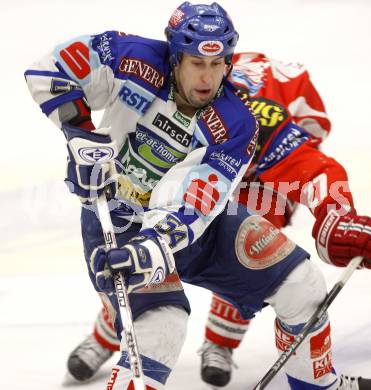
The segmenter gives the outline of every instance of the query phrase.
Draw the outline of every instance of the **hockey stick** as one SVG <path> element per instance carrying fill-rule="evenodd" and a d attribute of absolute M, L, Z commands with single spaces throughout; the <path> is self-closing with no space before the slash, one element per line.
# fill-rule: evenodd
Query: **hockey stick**
<path fill-rule="evenodd" d="M 253 389 L 254 390 L 261 390 L 265 388 L 295 352 L 317 322 L 321 319 L 335 298 L 339 293 L 355 270 L 361 263 L 363 259 L 360 255 L 353 258 L 344 271 L 339 281 L 336 283 L 312 316 L 308 321 L 299 334 L 295 337 L 293 342 L 280 356 L 275 363 Z"/>
<path fill-rule="evenodd" d="M 142 366 L 135 333 L 131 310 L 129 302 L 128 295 L 124 279 L 122 273 L 114 273 L 113 276 L 120 314 L 128 350 L 128 354 L 130 365 L 134 378 L 133 378 L 135 390 L 145 390 L 145 387 Z M 105 194 L 103 193 L 96 201 L 100 221 L 104 237 L 105 243 L 107 249 L 117 248 L 117 243 L 113 227 Z"/>

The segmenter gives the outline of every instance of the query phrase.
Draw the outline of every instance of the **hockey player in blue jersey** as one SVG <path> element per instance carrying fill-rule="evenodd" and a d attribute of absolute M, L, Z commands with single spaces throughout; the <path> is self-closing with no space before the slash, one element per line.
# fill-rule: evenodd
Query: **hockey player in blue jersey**
<path fill-rule="evenodd" d="M 258 135 L 257 123 L 245 98 L 226 80 L 238 35 L 228 15 L 216 2 L 210 5 L 192 5 L 186 1 L 175 10 L 166 29 L 167 43 L 111 31 L 96 35 L 79 37 L 56 47 L 52 53 L 30 67 L 25 74 L 32 95 L 43 111 L 63 132 L 67 140 L 68 160 L 66 181 L 71 191 L 79 196 L 83 204 L 81 220 L 85 256 L 91 281 L 100 295 L 119 337 L 123 330 L 112 280 L 114 272 L 125 272 L 147 389 L 162 389 L 175 364 L 185 338 L 187 320 L 190 308 L 182 287 L 181 280 L 209 289 L 235 304 L 244 319 L 250 318 L 263 307 L 264 302 L 270 303 L 277 313 L 277 327 L 283 334 L 297 331 L 308 319 L 326 294 L 326 288 L 322 275 L 309 259 L 309 255 L 268 222 L 241 206 L 227 201 L 245 172 L 253 156 Z M 310 350 L 309 339 L 287 365 L 286 369 L 291 389 L 352 389 L 332 367 L 329 322 L 326 316 L 313 332 L 310 340 L 316 339 L 315 351 Z M 107 251 L 103 248 L 104 239 L 94 205 L 95 198 L 110 184 L 112 201 L 117 206 L 111 210 L 111 218 L 117 230 L 118 249 Z M 133 389 L 132 374 L 128 363 L 126 347 L 122 341 L 120 358 L 113 370 L 107 389 Z M 106 109 L 101 124 L 97 129 L 91 119 L 90 109 Z M 311 371 L 316 363 L 316 375 Z"/>

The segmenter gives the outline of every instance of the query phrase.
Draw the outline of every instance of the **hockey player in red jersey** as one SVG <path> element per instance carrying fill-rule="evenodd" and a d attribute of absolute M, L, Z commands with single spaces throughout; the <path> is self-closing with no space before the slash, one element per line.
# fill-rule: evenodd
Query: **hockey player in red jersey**
<path fill-rule="evenodd" d="M 244 178 L 244 184 L 237 195 L 240 202 L 257 211 L 278 228 L 282 228 L 289 224 L 296 206 L 300 203 L 308 207 L 316 218 L 312 233 L 321 259 L 336 266 L 344 266 L 348 263 L 345 259 L 354 256 L 356 252 L 352 247 L 358 239 L 361 249 L 358 253 L 369 257 L 370 243 L 370 218 L 357 216 L 348 184 L 347 174 L 342 166 L 335 160 L 327 156 L 318 149 L 320 145 L 330 132 L 331 125 L 321 98 L 311 81 L 307 70 L 300 63 L 289 63 L 273 60 L 261 53 L 239 53 L 233 57 L 234 68 L 231 77 L 234 84 L 239 86 L 248 93 L 261 127 L 261 132 L 255 157 L 256 165 L 251 166 Z M 230 303 L 214 293 L 205 331 L 205 341 L 201 349 L 201 375 L 204 382 L 217 386 L 226 386 L 231 378 L 233 349 L 238 348 L 251 321 L 242 319 L 237 309 Z M 279 137 L 285 122 L 291 120 L 303 127 L 309 135 L 309 140 L 295 148 L 283 158 L 272 163 L 265 164 L 263 155 L 268 156 L 267 150 L 273 150 L 275 141 Z M 339 209 L 343 209 L 343 216 L 339 217 L 335 211 L 328 211 L 327 206 L 334 204 Z M 329 236 L 326 241 L 327 247 L 321 238 L 326 229 L 327 221 L 330 221 Z M 332 198 L 337 193 L 337 199 Z"/>
<path fill-rule="evenodd" d="M 123 164 L 119 173 L 117 202 L 124 200 L 110 215 L 121 231 L 117 235 L 119 248 L 106 251 L 101 246 L 104 242 L 102 230 L 92 207 L 82 207 L 82 232 L 85 255 L 91 280 L 107 308 L 117 335 L 121 336 L 123 330 L 114 293 L 112 274 L 125 271 L 147 389 L 162 389 L 177 359 L 184 339 L 189 305 L 179 279 L 207 288 L 233 303 L 244 319 L 249 319 L 267 303 L 276 310 L 276 330 L 289 341 L 311 315 L 326 293 L 323 277 L 305 252 L 270 223 L 240 204 L 226 203 L 251 161 L 258 139 L 255 120 L 249 108 L 253 94 L 242 86 L 237 90 L 223 76 L 228 73 L 230 61 L 238 36 L 227 14 L 218 4 L 194 6 L 187 2 L 174 11 L 167 28 L 167 43 L 114 32 L 80 37 L 54 48 L 53 54 L 36 63 L 25 73 L 31 92 L 45 114 L 63 130 L 67 140 L 69 156 L 67 178 L 70 188 L 88 206 L 105 186 L 104 178 L 115 180 L 115 156 Z M 338 375 L 332 366 L 329 319 L 325 316 L 285 368 L 292 389 L 352 389 L 369 390 L 370 381 Z M 329 232 L 329 239 L 319 243 L 330 262 L 347 264 L 353 255 L 370 256 L 364 225 L 369 226 L 369 220 L 357 217 L 350 201 L 348 210 L 329 211 L 330 221 L 318 214 L 319 225 L 315 234 L 322 238 Z M 302 146 L 311 142 L 309 133 L 294 122 L 281 106 L 267 126 L 276 122 L 277 126 L 255 160 L 255 175 L 263 177 Z M 126 345 L 123 341 L 120 358 L 107 385 L 111 389 L 132 389 L 133 385 Z M 105 108 L 104 125 L 97 129 L 93 126 L 86 100 L 96 109 Z M 334 255 L 333 245 L 345 243 L 348 253 L 343 249 L 344 259 Z M 343 227 L 351 232 L 351 240 L 347 243 L 340 234 Z M 166 183 L 176 183 L 168 197 L 164 197 Z M 94 165 L 101 169 L 96 182 L 92 183 Z M 139 203 L 142 207 L 142 215 L 134 212 Z M 270 109 L 263 109 L 264 119 L 271 114 Z M 128 227 L 130 216 L 138 219 Z M 312 208 L 315 202 L 307 188 Z M 95 353 L 86 344 L 80 348 Z M 353 229 L 352 220 L 357 220 L 357 231 Z M 290 293 L 292 297 L 288 306 L 286 298 Z"/>

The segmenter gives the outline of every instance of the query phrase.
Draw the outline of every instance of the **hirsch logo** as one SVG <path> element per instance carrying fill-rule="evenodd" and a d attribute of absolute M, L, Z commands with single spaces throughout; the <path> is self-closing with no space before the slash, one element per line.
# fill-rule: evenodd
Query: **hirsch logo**
<path fill-rule="evenodd" d="M 166 117 L 159 112 L 154 119 L 152 123 L 153 125 L 167 133 L 171 138 L 175 140 L 187 148 L 190 144 L 192 136 L 186 132 Z"/>
<path fill-rule="evenodd" d="M 209 56 L 214 56 L 219 54 L 223 51 L 224 47 L 223 43 L 220 41 L 203 41 L 199 44 L 198 49 L 198 50 L 202 55 Z"/>
<path fill-rule="evenodd" d="M 114 155 L 114 150 L 110 147 L 83 147 L 85 148 L 80 148 L 78 151 L 79 156 L 85 161 L 91 164 L 100 163 L 104 163 L 110 161 Z"/>

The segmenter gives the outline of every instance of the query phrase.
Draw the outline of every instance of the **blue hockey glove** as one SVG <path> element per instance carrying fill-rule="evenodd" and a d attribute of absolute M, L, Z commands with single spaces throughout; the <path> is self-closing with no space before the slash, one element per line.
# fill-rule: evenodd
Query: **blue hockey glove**
<path fill-rule="evenodd" d="M 100 290 L 108 293 L 114 291 L 114 285 L 111 273 L 118 272 L 123 272 L 128 288 L 128 293 L 151 284 L 158 284 L 164 281 L 165 277 L 174 271 L 175 267 L 175 261 L 171 249 L 163 238 L 159 236 L 152 229 L 148 229 L 143 231 L 132 239 L 120 249 L 112 249 L 107 251 L 101 247 L 96 248 L 93 252 L 90 261 L 90 266 L 96 277 L 97 286 Z"/>
<path fill-rule="evenodd" d="M 89 131 L 64 123 L 62 129 L 68 142 L 67 145 L 69 156 L 67 168 L 67 177 L 65 180 L 71 192 L 77 194 L 83 203 L 88 203 L 100 196 L 104 189 L 109 184 L 116 183 L 117 179 L 117 173 L 114 160 L 118 153 L 117 149 L 116 142 L 111 140 L 108 128 L 102 128 Z"/>

